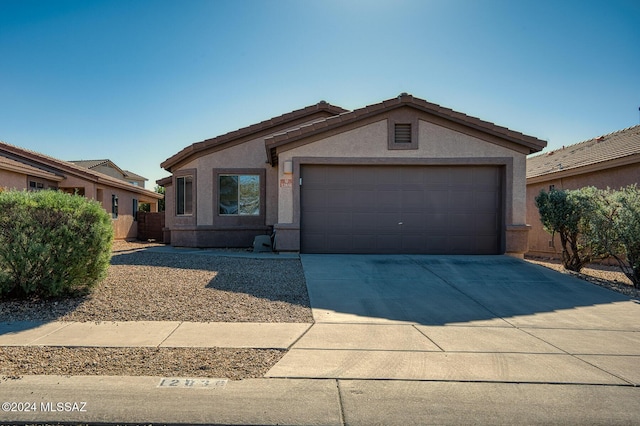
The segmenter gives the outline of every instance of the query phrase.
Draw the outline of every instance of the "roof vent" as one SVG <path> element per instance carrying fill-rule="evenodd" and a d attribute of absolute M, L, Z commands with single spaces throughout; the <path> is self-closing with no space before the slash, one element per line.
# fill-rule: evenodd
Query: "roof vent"
<path fill-rule="evenodd" d="M 605 137 L 604 136 L 600 136 L 596 138 L 596 142 L 600 142 L 604 141 Z"/>
<path fill-rule="evenodd" d="M 398 97 L 400 98 L 405 97 L 410 95 L 406 92 L 402 92 Z"/>

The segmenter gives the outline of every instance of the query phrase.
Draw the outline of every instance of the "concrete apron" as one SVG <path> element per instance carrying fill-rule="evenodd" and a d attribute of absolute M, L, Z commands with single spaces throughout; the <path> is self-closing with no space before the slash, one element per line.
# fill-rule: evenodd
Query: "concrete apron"
<path fill-rule="evenodd" d="M 294 344 L 289 352 L 267 373 L 267 377 L 284 378 L 391 379 L 398 380 L 609 385 L 640 387 L 640 304 L 622 295 L 524 261 L 503 256 L 367 256 L 301 255 L 316 323 Z"/>

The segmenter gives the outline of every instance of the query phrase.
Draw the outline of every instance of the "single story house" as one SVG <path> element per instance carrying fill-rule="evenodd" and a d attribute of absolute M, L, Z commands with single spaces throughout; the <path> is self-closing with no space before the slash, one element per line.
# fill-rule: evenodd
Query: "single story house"
<path fill-rule="evenodd" d="M 548 191 L 552 189 L 578 189 L 583 187 L 592 186 L 603 189 L 609 188 L 616 189 L 640 182 L 640 125 L 638 125 L 545 153 L 529 157 L 527 163 L 527 222 L 532 226 L 529 238 L 529 256 L 560 258 L 561 254 L 561 246 L 558 236 L 554 242 L 550 234 L 545 231 L 540 221 L 538 209 L 535 204 L 535 197 L 543 190 Z"/>
<path fill-rule="evenodd" d="M 52 189 L 81 195 L 99 201 L 107 212 L 111 214 L 114 228 L 114 235 L 116 239 L 136 239 L 138 229 L 136 220 L 139 203 L 149 203 L 152 211 L 157 211 L 158 201 L 163 195 L 147 190 L 121 179 L 80 166 L 68 161 L 59 160 L 49 156 L 0 142 L 0 189 L 37 190 Z"/>
<path fill-rule="evenodd" d="M 172 245 L 194 247 L 249 247 L 256 235 L 275 232 L 275 250 L 311 253 L 370 253 L 507 254 L 522 256 L 527 247 L 525 184 L 526 155 L 543 150 L 547 142 L 440 106 L 404 93 L 397 97 L 351 111 L 323 102 L 301 109 L 186 147 L 160 164 L 172 175 L 157 182 L 166 188 L 166 223 Z"/>

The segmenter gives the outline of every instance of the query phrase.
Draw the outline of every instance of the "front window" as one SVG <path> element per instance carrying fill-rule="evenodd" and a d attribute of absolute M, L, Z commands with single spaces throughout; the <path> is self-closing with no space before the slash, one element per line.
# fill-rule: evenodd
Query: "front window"
<path fill-rule="evenodd" d="M 118 196 L 114 194 L 112 196 L 112 217 L 113 219 L 117 219 L 118 217 Z"/>
<path fill-rule="evenodd" d="M 190 215 L 194 212 L 192 207 L 193 203 L 192 197 L 193 195 L 193 176 L 184 176 L 176 179 L 176 211 L 177 215 Z"/>
<path fill-rule="evenodd" d="M 260 179 L 259 175 L 219 175 L 219 215 L 226 215 L 251 216 L 258 216 L 260 213 Z"/>

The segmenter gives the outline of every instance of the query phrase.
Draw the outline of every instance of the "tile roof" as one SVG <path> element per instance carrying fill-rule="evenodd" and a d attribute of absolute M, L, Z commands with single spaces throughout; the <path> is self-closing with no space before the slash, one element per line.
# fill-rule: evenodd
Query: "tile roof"
<path fill-rule="evenodd" d="M 387 111 L 405 106 L 409 106 L 456 123 L 464 125 L 518 144 L 529 148 L 531 153 L 540 151 L 546 146 L 547 142 L 480 119 L 415 97 L 403 92 L 400 96 L 348 112 L 344 112 L 338 115 L 334 116 L 271 136 L 265 139 L 266 146 L 271 164 L 275 164 L 277 155 L 276 148 L 294 141 L 369 117 L 383 113 Z"/>
<path fill-rule="evenodd" d="M 70 161 L 70 162 L 82 167 L 90 169 L 103 165 L 111 166 L 113 168 L 122 173 L 125 178 L 131 178 L 134 180 L 142 180 L 147 181 L 148 179 L 144 177 L 130 171 L 122 169 L 109 159 L 105 159 L 101 160 L 74 160 Z"/>
<path fill-rule="evenodd" d="M 133 180 L 141 180 L 148 181 L 148 179 L 144 177 L 132 172 L 128 170 L 123 170 L 125 177 L 125 178 L 129 178 Z"/>
<path fill-rule="evenodd" d="M 50 172 L 60 176 L 68 173 L 86 180 L 95 182 L 131 191 L 143 195 L 158 199 L 164 196 L 151 191 L 131 184 L 122 180 L 75 164 L 71 162 L 62 160 L 40 153 L 13 145 L 0 141 L 0 157 L 8 158 L 26 165 Z"/>
<path fill-rule="evenodd" d="M 628 128 L 545 153 L 527 158 L 527 178 L 532 178 L 554 173 L 562 172 L 609 161 L 637 155 L 640 163 L 640 124 Z"/>
<path fill-rule="evenodd" d="M 70 162 L 85 168 L 91 169 L 96 167 L 110 162 L 110 160 L 106 159 L 102 159 L 104 160 L 71 160 Z"/>
<path fill-rule="evenodd" d="M 319 114 L 332 115 L 340 114 L 346 111 L 348 111 L 338 106 L 332 105 L 324 101 L 320 101 L 319 103 L 278 116 L 216 137 L 192 144 L 164 161 L 160 166 L 169 171 L 177 163 L 208 149 L 241 139 L 258 133 L 275 129 L 280 126 L 284 126 L 289 123 Z"/>

